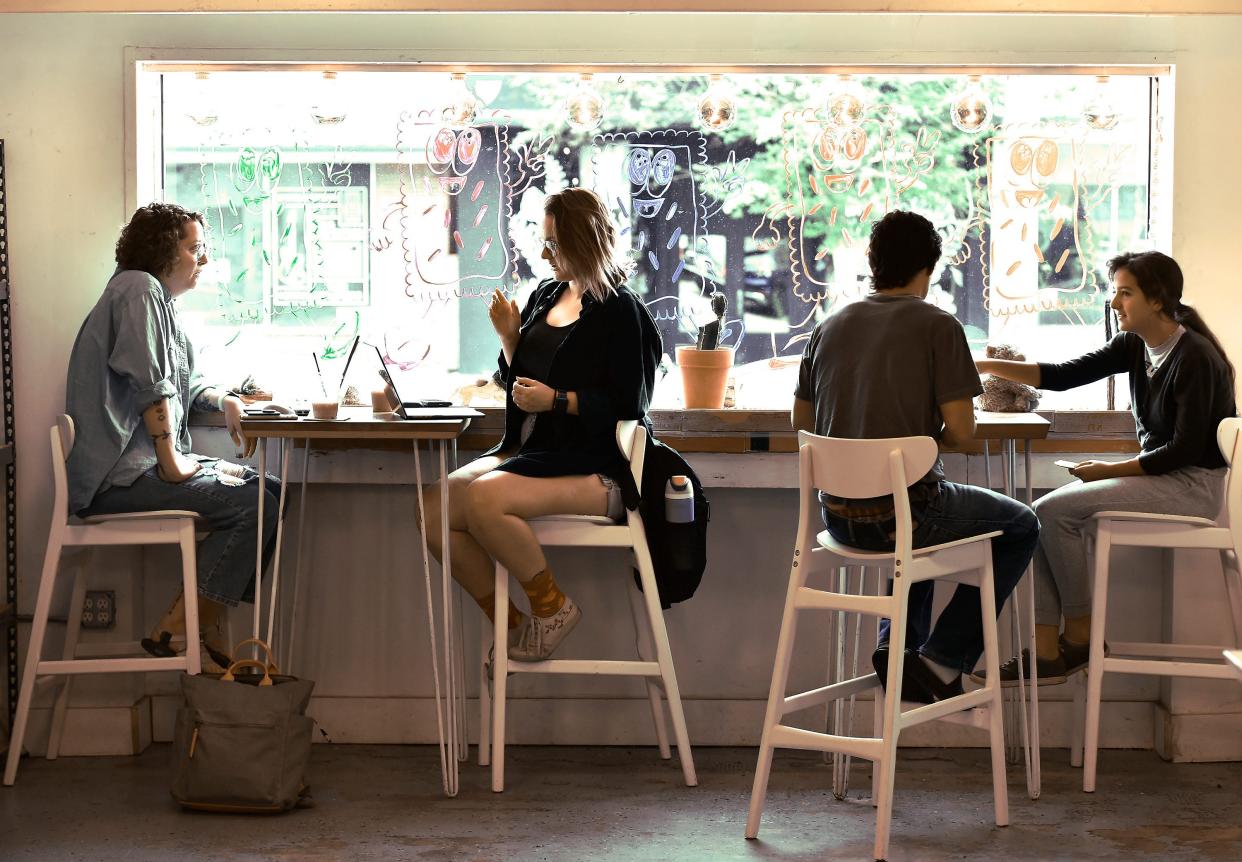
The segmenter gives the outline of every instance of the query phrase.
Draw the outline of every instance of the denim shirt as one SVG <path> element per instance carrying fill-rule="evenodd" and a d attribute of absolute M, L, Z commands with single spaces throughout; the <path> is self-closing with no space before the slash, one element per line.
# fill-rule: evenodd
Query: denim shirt
<path fill-rule="evenodd" d="M 187 420 L 188 408 L 209 387 L 195 370 L 194 351 L 178 319 L 175 300 L 156 278 L 143 271 L 117 270 L 80 329 L 70 357 L 66 391 L 66 409 L 76 427 L 75 443 L 67 462 L 70 512 L 77 512 L 89 505 L 95 495 L 114 486 L 128 486 L 157 463 L 154 445 L 143 426 L 142 413 L 157 401 L 167 397 L 178 450 L 188 454 L 191 443 Z"/>

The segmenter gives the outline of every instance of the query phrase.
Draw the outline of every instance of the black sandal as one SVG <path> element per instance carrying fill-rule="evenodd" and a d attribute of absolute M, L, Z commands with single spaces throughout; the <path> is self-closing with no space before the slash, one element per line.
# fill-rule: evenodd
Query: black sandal
<path fill-rule="evenodd" d="M 161 631 L 157 641 L 150 638 L 142 638 L 140 643 L 144 650 L 153 656 L 164 658 L 171 658 L 177 656 L 177 652 L 172 648 L 171 643 L 172 634 L 167 631 Z"/>

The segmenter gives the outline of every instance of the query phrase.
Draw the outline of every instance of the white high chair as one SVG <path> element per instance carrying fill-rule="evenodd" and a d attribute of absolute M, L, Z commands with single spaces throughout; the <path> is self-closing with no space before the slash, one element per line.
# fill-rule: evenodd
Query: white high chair
<path fill-rule="evenodd" d="M 775 747 L 843 753 L 873 761 L 873 804 L 878 808 L 874 852 L 876 860 L 887 856 L 891 819 L 898 738 L 903 729 L 932 720 L 952 717 L 989 731 L 995 819 L 998 826 L 1008 825 L 1008 813 L 995 599 L 990 540 L 1001 533 L 992 532 L 940 545 L 912 550 L 912 523 L 907 488 L 929 471 L 938 457 L 937 443 L 929 436 L 858 441 L 823 437 L 799 431 L 800 471 L 799 525 L 745 833 L 747 838 L 757 837 Z M 935 579 L 972 585 L 980 590 L 987 686 L 935 703 L 902 710 L 901 695 L 904 654 L 901 648 L 890 649 L 886 698 L 874 672 L 790 696 L 786 690 L 799 611 L 838 611 L 890 618 L 895 648 L 904 642 L 910 584 Z M 860 551 L 836 542 L 826 530 L 816 532 L 821 522 L 815 489 L 846 499 L 866 499 L 893 494 L 897 529 L 893 553 Z M 873 737 L 862 738 L 810 731 L 781 723 L 783 716 L 873 689 L 876 695 Z M 855 566 L 875 567 L 892 573 L 892 595 L 857 595 L 806 586 L 809 576 Z M 883 592 L 884 574 L 877 579 L 878 590 Z"/>
<path fill-rule="evenodd" d="M 201 667 L 199 637 L 188 637 L 184 656 L 168 657 L 79 657 L 78 639 L 86 582 L 85 573 L 77 567 L 68 616 L 68 628 L 60 660 L 43 660 L 41 656 L 63 547 L 176 544 L 181 549 L 186 632 L 198 632 L 195 527 L 196 512 L 177 510 L 152 511 L 98 515 L 80 519 L 69 514 L 66 461 L 74 445 L 75 433 L 73 418 L 62 414 L 50 431 L 55 495 L 49 536 L 36 603 L 30 639 L 3 780 L 4 786 L 14 785 L 37 677 L 61 678 L 62 684 L 55 704 L 47 751 L 48 760 L 58 756 L 73 674 L 116 673 L 179 670 L 198 675 Z M 123 647 L 128 651 L 139 645 L 128 644 Z"/>

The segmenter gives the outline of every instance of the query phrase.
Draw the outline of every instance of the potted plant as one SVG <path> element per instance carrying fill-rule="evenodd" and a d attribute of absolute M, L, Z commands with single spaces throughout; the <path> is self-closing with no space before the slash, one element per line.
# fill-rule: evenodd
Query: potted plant
<path fill-rule="evenodd" d="M 684 406 L 689 409 L 720 409 L 723 405 L 729 372 L 733 365 L 734 349 L 719 345 L 727 302 L 725 295 L 721 293 L 714 293 L 711 298 L 715 319 L 699 328 L 695 346 L 684 345 L 676 347 L 676 360 L 682 376 L 684 400 Z"/>

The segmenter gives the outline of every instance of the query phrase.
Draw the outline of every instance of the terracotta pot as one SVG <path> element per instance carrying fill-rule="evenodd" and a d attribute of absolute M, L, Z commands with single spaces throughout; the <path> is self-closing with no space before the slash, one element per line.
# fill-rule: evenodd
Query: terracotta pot
<path fill-rule="evenodd" d="M 676 351 L 676 360 L 682 375 L 684 399 L 684 406 L 689 409 L 722 409 L 729 371 L 733 365 L 734 350 L 730 348 L 711 350 L 701 350 L 688 346 L 677 346 Z"/>

